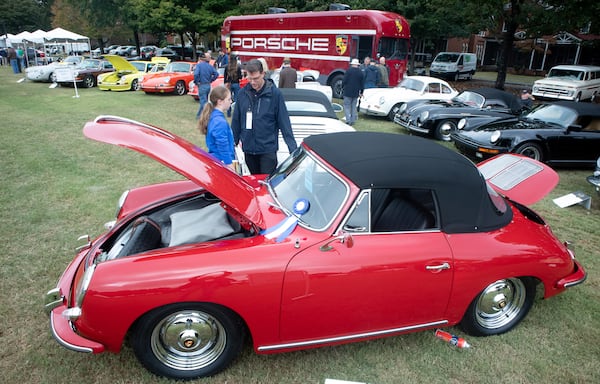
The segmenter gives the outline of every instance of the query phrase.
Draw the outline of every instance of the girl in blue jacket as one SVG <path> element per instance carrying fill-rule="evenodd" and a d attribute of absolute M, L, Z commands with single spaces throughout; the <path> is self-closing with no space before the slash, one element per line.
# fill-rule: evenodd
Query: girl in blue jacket
<path fill-rule="evenodd" d="M 206 145 L 210 154 L 225 164 L 234 169 L 233 161 L 235 157 L 234 143 L 232 131 L 225 117 L 225 113 L 231 106 L 232 101 L 230 92 L 225 86 L 219 86 L 212 89 L 208 97 L 209 102 L 205 104 L 198 121 L 198 127 L 201 133 L 206 136 Z"/>

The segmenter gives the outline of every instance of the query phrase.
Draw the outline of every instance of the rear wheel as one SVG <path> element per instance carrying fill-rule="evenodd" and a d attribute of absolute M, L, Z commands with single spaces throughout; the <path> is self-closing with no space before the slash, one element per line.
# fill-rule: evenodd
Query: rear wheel
<path fill-rule="evenodd" d="M 186 87 L 184 81 L 180 81 L 182 80 L 178 81 L 177 82 L 175 86 L 175 94 L 180 96 L 185 94 L 186 92 Z"/>
<path fill-rule="evenodd" d="M 534 280 L 527 278 L 509 278 L 507 279 L 499 280 L 487 286 L 471 303 L 461 322 L 461 326 L 467 333 L 477 336 L 485 336 L 501 334 L 510 330 L 516 326 L 527 314 L 532 306 L 536 291 Z"/>
<path fill-rule="evenodd" d="M 524 143 L 517 147 L 514 151 L 515 153 L 523 155 L 538 161 L 542 161 L 544 160 L 543 156 L 543 152 L 541 148 L 538 144 L 534 143 Z"/>
<path fill-rule="evenodd" d="M 440 122 L 436 128 L 434 137 L 438 140 L 443 141 L 450 141 L 451 139 L 450 134 L 457 130 L 457 125 L 455 121 L 451 120 L 445 120 Z"/>
<path fill-rule="evenodd" d="M 186 380 L 214 375 L 229 365 L 242 349 L 245 328 L 238 316 L 224 307 L 210 304 L 194 303 L 186 304 L 176 304 L 157 309 L 143 316 L 133 329 L 131 342 L 135 354 L 142 364 L 149 370 L 158 375 L 175 379 Z"/>

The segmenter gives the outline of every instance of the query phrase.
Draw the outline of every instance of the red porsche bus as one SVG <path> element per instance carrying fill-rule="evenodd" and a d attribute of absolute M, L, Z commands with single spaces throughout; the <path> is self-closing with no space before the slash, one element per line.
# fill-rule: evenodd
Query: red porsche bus
<path fill-rule="evenodd" d="M 227 17 L 224 21 L 222 29 L 222 47 L 228 51 L 237 53 L 242 62 L 253 58 L 264 57 L 271 69 L 280 67 L 284 57 L 291 57 L 293 68 L 300 69 L 314 69 L 320 72 L 320 82 L 331 86 L 333 90 L 333 97 L 340 98 L 342 94 L 342 77 L 352 58 L 358 58 L 362 61 L 365 56 L 376 57 L 380 55 L 384 56 L 390 69 L 390 86 L 394 86 L 402 79 L 407 68 L 407 54 L 409 50 L 410 29 L 407 20 L 396 13 L 373 10 L 345 10 L 292 13 L 280 13 Z"/>

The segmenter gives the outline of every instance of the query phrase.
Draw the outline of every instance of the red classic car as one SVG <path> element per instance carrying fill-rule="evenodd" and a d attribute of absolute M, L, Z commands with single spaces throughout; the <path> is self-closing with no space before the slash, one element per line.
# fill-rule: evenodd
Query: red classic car
<path fill-rule="evenodd" d="M 187 62 L 170 62 L 162 72 L 145 75 L 141 82 L 141 90 L 147 93 L 174 93 L 177 95 L 185 95 L 188 90 L 188 83 L 193 80 L 194 75 L 195 63 Z"/>
<path fill-rule="evenodd" d="M 240 176 L 196 146 L 157 127 L 112 116 L 102 116 L 84 126 L 84 134 L 90 139 L 134 149 L 176 170 L 188 179 L 132 189 L 121 197 L 116 221 L 107 224 L 108 231 L 82 247 L 61 277 L 56 288 L 48 292 L 46 303 L 53 335 L 61 345 L 78 352 L 120 352 L 127 335 L 137 358 L 153 373 L 180 380 L 212 375 L 227 367 L 239 353 L 248 332 L 257 353 L 274 353 L 357 341 L 458 324 L 471 335 L 498 335 L 515 327 L 529 312 L 539 283 L 547 299 L 585 280 L 586 274 L 570 249 L 556 238 L 542 218 L 526 206 L 540 199 L 557 185 L 558 175 L 550 167 L 529 158 L 509 153 L 475 165 L 460 154 L 420 137 L 373 132 L 347 132 L 310 136 L 270 175 Z"/>

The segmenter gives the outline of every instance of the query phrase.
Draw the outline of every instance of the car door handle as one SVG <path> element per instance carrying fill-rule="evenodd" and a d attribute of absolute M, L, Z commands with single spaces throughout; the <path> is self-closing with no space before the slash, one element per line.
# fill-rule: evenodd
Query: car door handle
<path fill-rule="evenodd" d="M 444 263 L 436 265 L 430 265 L 426 266 L 426 270 L 436 271 L 437 270 L 441 270 L 450 269 L 450 264 L 446 262 L 444 262 Z"/>

